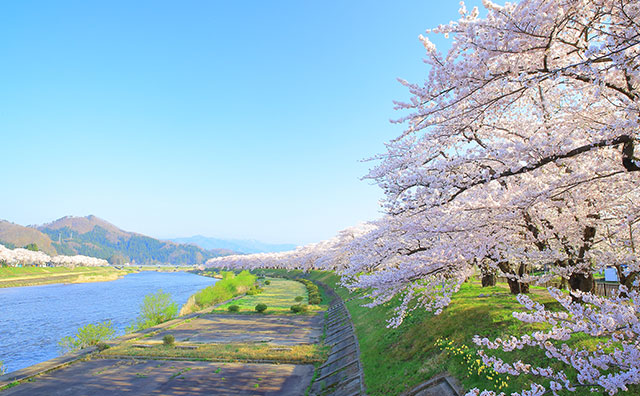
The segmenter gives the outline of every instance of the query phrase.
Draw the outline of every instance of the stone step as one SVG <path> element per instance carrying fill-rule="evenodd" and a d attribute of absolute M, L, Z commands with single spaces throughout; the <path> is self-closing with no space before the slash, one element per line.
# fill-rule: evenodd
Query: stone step
<path fill-rule="evenodd" d="M 325 338 L 325 342 L 326 344 L 330 344 L 336 339 L 340 339 L 342 335 L 343 336 L 348 333 L 353 333 L 351 327 L 346 327 L 340 330 L 341 331 L 336 332 L 330 336 Z"/>
<path fill-rule="evenodd" d="M 349 353 L 347 354 L 343 354 L 342 356 L 338 356 L 333 359 L 328 360 L 321 366 L 320 367 L 321 370 L 328 367 L 334 366 L 338 364 L 338 362 L 342 365 L 349 363 L 349 362 L 358 361 L 358 356 L 354 353 Z"/>
<path fill-rule="evenodd" d="M 334 347 L 343 344 L 347 342 L 354 342 L 355 338 L 356 338 L 354 334 L 353 333 L 349 333 L 344 336 L 344 338 L 336 338 L 336 339 L 329 342 L 325 340 L 324 344 Z"/>
<path fill-rule="evenodd" d="M 351 327 L 350 322 L 339 327 L 335 327 L 331 329 L 331 332 L 327 332 L 327 334 L 325 338 L 329 338 L 341 331 L 342 331 L 345 329 L 351 329 Z"/>

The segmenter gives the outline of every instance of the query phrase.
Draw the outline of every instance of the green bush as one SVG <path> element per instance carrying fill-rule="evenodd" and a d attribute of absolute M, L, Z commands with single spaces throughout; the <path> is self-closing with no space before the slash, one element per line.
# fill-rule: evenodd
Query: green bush
<path fill-rule="evenodd" d="M 195 301 L 197 308 L 201 309 L 230 299 L 250 289 L 255 284 L 256 276 L 251 274 L 247 271 L 243 271 L 237 275 L 232 272 L 223 271 L 221 274 L 223 278 L 215 283 L 215 284 L 204 289 L 195 294 Z"/>
<path fill-rule="evenodd" d="M 228 306 L 227 310 L 230 312 L 239 312 L 240 307 L 237 305 L 231 305 L 229 306 Z"/>
<path fill-rule="evenodd" d="M 263 313 L 267 308 L 267 305 L 263 303 L 260 303 L 255 306 L 255 310 L 259 313 Z"/>
<path fill-rule="evenodd" d="M 4 366 L 4 362 L 2 361 L 0 361 L 0 375 L 4 375 L 6 372 L 6 370 Z"/>
<path fill-rule="evenodd" d="M 168 347 L 174 346 L 175 341 L 175 337 L 171 334 L 166 334 L 163 338 L 163 344 L 166 346 L 170 346 Z"/>
<path fill-rule="evenodd" d="M 301 296 L 297 296 L 296 298 L 295 296 L 295 301 L 297 302 L 301 302 L 304 298 Z"/>
<path fill-rule="evenodd" d="M 110 345 L 109 345 L 104 342 L 101 341 L 96 344 L 97 349 L 101 352 L 105 350 L 110 348 Z"/>
<path fill-rule="evenodd" d="M 295 313 L 302 313 L 307 312 L 309 306 L 301 304 L 295 304 L 297 305 L 292 305 L 290 308 L 291 311 Z"/>
<path fill-rule="evenodd" d="M 270 285 L 271 284 L 270 280 L 265 280 L 264 284 L 265 282 L 265 285 Z"/>
<path fill-rule="evenodd" d="M 248 295 L 254 295 L 259 294 L 263 292 L 263 289 L 258 287 L 257 284 L 253 286 L 245 293 Z"/>
<path fill-rule="evenodd" d="M 178 311 L 178 305 L 172 301 L 170 293 L 164 293 L 161 289 L 156 292 L 145 296 L 140 307 L 140 313 L 136 320 L 127 328 L 127 332 L 131 332 L 140 330 L 155 326 L 159 324 L 177 317 Z"/>
<path fill-rule="evenodd" d="M 305 285 L 307 289 L 309 301 L 309 304 L 316 305 L 321 303 L 322 299 L 319 288 L 316 284 L 309 280 L 301 278 L 297 279 L 297 280 Z"/>
<path fill-rule="evenodd" d="M 91 346 L 96 345 L 100 342 L 113 338 L 116 332 L 110 320 L 96 324 L 89 324 L 78 329 L 74 336 L 63 337 L 58 344 L 61 349 L 65 352 L 85 348 Z"/>

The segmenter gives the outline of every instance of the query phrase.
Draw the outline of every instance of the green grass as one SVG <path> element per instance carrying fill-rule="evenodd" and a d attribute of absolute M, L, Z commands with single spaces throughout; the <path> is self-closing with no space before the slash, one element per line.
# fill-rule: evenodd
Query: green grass
<path fill-rule="evenodd" d="M 490 375 L 484 370 L 478 375 L 474 360 L 480 358 L 474 353 L 477 349 L 471 338 L 476 334 L 490 338 L 518 335 L 541 329 L 541 324 L 525 324 L 512 317 L 512 312 L 523 310 L 515 297 L 509 293 L 506 285 L 484 288 L 474 283 L 465 283 L 459 292 L 454 295 L 452 303 L 437 317 L 419 308 L 408 316 L 400 327 L 394 329 L 385 327 L 399 301 L 395 299 L 382 306 L 368 308 L 360 306 L 366 301 L 358 298 L 345 301 L 354 295 L 336 284 L 340 280 L 335 274 L 324 272 L 312 272 L 309 278 L 321 281 L 334 288 L 343 299 L 353 319 L 360 347 L 368 395 L 397 395 L 414 387 L 440 373 L 447 372 L 458 379 L 466 390 L 474 388 L 497 390 L 496 383 L 506 382 L 508 386 L 502 389 L 507 394 L 529 387 L 533 378 L 523 375 L 513 377 Z M 554 361 L 549 361 L 539 349 L 528 348 L 510 353 L 495 353 L 510 362 L 520 359 L 527 363 L 560 368 Z M 550 297 L 545 289 L 532 289 L 531 297 L 554 310 L 560 308 L 558 303 Z M 576 336 L 568 343 L 594 349 L 598 341 L 584 336 Z M 639 394 L 639 387 L 635 386 L 628 392 L 619 394 Z M 447 350 L 437 345 L 439 339 L 448 344 Z M 568 396 L 576 393 L 560 393 Z"/>
<path fill-rule="evenodd" d="M 109 272 L 116 269 L 110 267 L 76 267 L 72 268 L 64 267 L 0 267 L 0 279 L 20 278 L 20 277 L 49 275 L 75 273 L 96 273 Z"/>
<path fill-rule="evenodd" d="M 223 302 L 239 295 L 243 294 L 255 284 L 257 277 L 247 271 L 243 271 L 236 275 L 232 272 L 223 272 L 223 278 L 213 285 L 199 291 L 191 297 L 180 312 L 181 315 L 200 310 L 213 305 Z"/>
<path fill-rule="evenodd" d="M 240 308 L 239 313 L 255 313 L 255 306 L 260 303 L 267 304 L 267 309 L 264 314 L 274 313 L 279 314 L 291 314 L 290 306 L 297 304 L 308 304 L 308 298 L 307 289 L 304 284 L 295 281 L 277 278 L 266 278 L 272 282 L 268 285 L 261 281 L 261 286 L 264 290 L 262 293 L 254 295 L 247 295 L 241 298 L 215 308 L 212 312 L 219 313 L 228 312 L 226 308 L 230 305 L 238 305 Z M 320 310 L 324 307 L 316 306 L 309 306 L 310 311 L 315 311 Z M 297 296 L 302 296 L 303 300 L 299 302 L 294 301 Z"/>
<path fill-rule="evenodd" d="M 113 280 L 132 272 L 132 270 L 120 270 L 110 266 L 103 267 L 76 267 L 72 268 L 66 267 L 0 267 L 0 287 L 10 287 L 25 286 L 58 283 L 74 283 L 96 281 Z"/>
<path fill-rule="evenodd" d="M 217 344 L 188 344 L 176 343 L 175 346 L 188 345 L 196 345 L 197 349 L 183 349 L 166 346 L 159 342 L 152 343 L 148 342 L 144 344 L 153 346 L 149 348 L 141 348 L 132 346 L 142 344 L 139 342 L 128 342 L 105 350 L 100 353 L 103 357 L 118 356 L 133 356 L 145 358 L 178 358 L 198 360 L 226 361 L 230 362 L 241 361 L 249 362 L 254 361 L 268 361 L 292 364 L 311 364 L 323 362 L 328 358 L 328 347 L 317 344 L 305 344 L 289 346 L 281 346 L 264 343 L 239 343 Z"/>

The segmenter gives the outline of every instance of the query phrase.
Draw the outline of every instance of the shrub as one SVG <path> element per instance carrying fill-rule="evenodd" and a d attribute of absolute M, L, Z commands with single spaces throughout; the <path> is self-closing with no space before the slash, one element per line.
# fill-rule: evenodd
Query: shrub
<path fill-rule="evenodd" d="M 112 325 L 111 320 L 96 324 L 89 324 L 78 329 L 74 336 L 63 337 L 58 344 L 61 349 L 65 352 L 85 348 L 89 346 L 97 345 L 100 342 L 113 338 L 116 332 Z"/>
<path fill-rule="evenodd" d="M 174 345 L 175 341 L 175 337 L 171 334 L 166 334 L 163 338 L 163 344 L 170 347 Z"/>
<path fill-rule="evenodd" d="M 263 313 L 267 308 L 267 305 L 263 303 L 260 303 L 255 306 L 255 310 L 259 313 Z"/>
<path fill-rule="evenodd" d="M 257 285 L 253 285 L 246 293 L 248 295 L 254 295 L 259 294 L 263 292 L 263 289 L 258 287 Z"/>
<path fill-rule="evenodd" d="M 4 375 L 6 372 L 6 370 L 4 366 L 4 362 L 2 361 L 0 361 L 0 375 Z"/>
<path fill-rule="evenodd" d="M 237 295 L 249 290 L 256 280 L 256 276 L 251 274 L 247 271 L 243 271 L 237 275 L 232 272 L 225 271 L 221 272 L 223 278 L 213 285 L 201 290 L 194 295 L 196 306 L 194 309 L 200 309 L 231 299 Z"/>
<path fill-rule="evenodd" d="M 295 296 L 295 301 L 297 302 L 301 302 L 303 299 L 303 297 L 301 296 L 297 296 L 296 298 Z"/>
<path fill-rule="evenodd" d="M 110 345 L 109 345 L 104 342 L 101 341 L 96 344 L 97 349 L 101 352 L 105 350 L 110 348 Z"/>
<path fill-rule="evenodd" d="M 307 312 L 309 306 L 301 304 L 295 304 L 297 305 L 292 305 L 290 308 L 291 311 L 295 313 L 302 313 Z"/>
<path fill-rule="evenodd" d="M 229 307 L 227 308 L 229 312 L 238 312 L 240 308 L 238 305 L 229 305 L 231 306 L 227 306 Z"/>
<path fill-rule="evenodd" d="M 271 284 L 270 280 L 265 280 L 264 284 L 265 282 L 265 285 L 270 285 Z"/>
<path fill-rule="evenodd" d="M 140 308 L 140 314 L 127 330 L 129 332 L 145 329 L 175 318 L 178 313 L 178 305 L 172 301 L 170 293 L 164 293 L 161 289 L 156 292 L 145 296 Z"/>
<path fill-rule="evenodd" d="M 297 280 L 305 285 L 308 293 L 309 303 L 314 305 L 322 303 L 322 298 L 320 294 L 320 290 L 316 284 L 309 280 L 301 278 Z"/>

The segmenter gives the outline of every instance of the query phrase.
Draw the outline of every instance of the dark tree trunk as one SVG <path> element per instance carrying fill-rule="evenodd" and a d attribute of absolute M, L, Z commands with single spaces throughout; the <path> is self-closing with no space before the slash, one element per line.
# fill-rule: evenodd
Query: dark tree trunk
<path fill-rule="evenodd" d="M 618 278 L 620 285 L 624 285 L 630 290 L 638 290 L 638 287 L 633 284 L 638 278 L 639 273 L 635 272 L 632 272 L 628 275 L 624 275 L 622 266 L 616 265 L 615 267 L 617 272 Z M 621 296 L 628 297 L 627 293 L 621 293 Z"/>
<path fill-rule="evenodd" d="M 495 286 L 496 284 L 497 277 L 496 277 L 495 273 L 484 273 L 483 272 L 481 281 L 482 283 L 482 287 L 486 287 Z"/>
<path fill-rule="evenodd" d="M 587 273 L 573 273 L 569 278 L 568 282 L 572 290 L 579 290 L 579 291 L 592 293 L 595 289 L 595 282 L 592 271 Z M 577 265 L 584 264 L 585 260 L 585 253 L 591 248 L 596 233 L 596 229 L 590 226 L 586 226 L 583 232 L 583 244 L 580 248 L 577 259 L 572 263 L 570 259 L 569 264 L 571 265 Z M 579 301 L 580 299 L 573 297 L 574 301 Z"/>
<path fill-rule="evenodd" d="M 577 274 L 572 274 L 568 281 L 569 284 L 572 290 L 578 290 L 584 292 L 593 292 L 595 289 L 595 282 L 592 273 L 585 274 L 579 273 Z"/>
<path fill-rule="evenodd" d="M 515 280 L 507 279 L 511 294 L 517 295 L 518 294 L 524 294 L 529 293 L 529 284 L 527 283 L 523 283 Z"/>
<path fill-rule="evenodd" d="M 511 294 L 524 294 L 529 293 L 529 283 L 520 282 L 519 280 L 513 280 L 507 277 L 507 281 L 510 289 Z M 511 266 L 509 262 L 503 262 L 499 264 L 499 268 L 506 274 L 512 274 L 516 275 L 520 277 L 525 274 L 526 270 L 526 265 L 522 264 L 518 264 L 516 269 Z"/>

